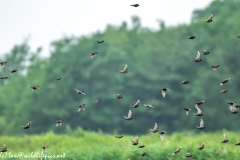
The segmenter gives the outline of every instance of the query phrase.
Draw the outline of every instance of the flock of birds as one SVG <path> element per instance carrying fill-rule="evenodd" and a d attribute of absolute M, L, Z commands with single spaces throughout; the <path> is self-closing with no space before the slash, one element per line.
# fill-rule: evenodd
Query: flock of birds
<path fill-rule="evenodd" d="M 236 104 L 235 102 L 231 102 L 227 104 L 229 104 L 229 108 L 232 114 L 234 114 L 238 113 L 238 109 L 240 108 L 240 104 Z M 164 135 L 167 131 L 159 131 L 157 123 L 156 122 L 152 130 L 150 127 L 151 132 L 155 133 L 159 132 L 160 135 L 160 139 L 162 140 L 164 139 Z M 195 107 L 197 110 L 197 114 L 194 115 L 196 116 L 202 116 L 203 114 L 199 106 L 203 104 L 205 102 L 204 100 L 199 102 L 195 103 Z M 133 118 L 131 109 L 130 109 L 127 116 L 124 116 L 125 120 L 132 120 Z M 204 122 L 202 118 L 200 121 L 200 125 L 195 127 L 201 130 L 205 129 Z M 201 62 L 201 54 L 198 50 L 195 60 L 192 61 L 196 62 Z M 119 69 L 120 73 L 124 74 L 128 73 L 128 65 L 126 64 L 122 70 Z M 137 136 L 135 140 L 130 139 L 132 144 L 133 145 L 135 146 L 139 144 L 139 139 Z M 85 104 L 83 104 L 78 106 L 78 110 L 76 111 L 80 112 L 81 110 L 85 111 Z M 162 95 L 164 99 L 168 90 L 168 88 L 163 88 L 162 91 Z M 229 141 L 225 133 L 224 132 L 222 143 L 226 143 Z M 21 127 L 24 129 L 29 129 L 31 124 L 31 120 L 24 126 Z M 172 155 L 176 155 L 176 154 L 180 153 L 181 149 L 182 149 L 181 146 L 173 152 Z M 130 107 L 134 108 L 138 108 L 140 104 L 140 100 L 139 100 L 132 106 Z M 209 23 L 213 21 L 213 15 L 211 14 L 210 16 L 205 22 Z M 5 152 L 7 151 L 7 147 L 4 143 L 4 147 L 0 148 L 0 152 Z M 220 83 L 221 86 L 228 82 L 231 78 L 227 78 Z M 87 94 L 83 91 L 76 89 L 74 90 L 79 94 L 85 95 Z M 57 120 L 56 122 L 56 126 L 61 126 L 63 122 L 63 120 Z M 32 86 L 30 90 L 34 91 L 41 88 L 38 86 Z M 115 94 L 115 99 L 120 99 L 124 97 L 120 94 Z M 7 66 L 7 62 L 5 60 L 4 62 L 0 62 L 0 67 Z M 93 58 L 97 56 L 98 52 L 95 52 L 91 53 L 91 58 Z M 214 70 L 221 66 L 217 64 L 210 67 Z M 204 149 L 205 145 L 204 142 L 203 142 L 198 149 L 200 150 Z M 191 108 L 184 108 L 185 112 L 186 110 L 186 116 L 191 110 Z M 208 50 L 203 50 L 202 54 L 207 55 L 210 53 Z M 180 84 L 186 84 L 191 83 L 187 80 L 183 80 Z M 144 106 L 150 108 L 155 108 L 150 104 L 144 104 Z M 145 152 L 141 152 L 139 156 L 144 156 L 149 155 Z M 185 157 L 192 157 L 192 153 L 186 153 Z M 226 89 L 219 91 L 222 93 L 226 93 L 229 91 Z M 41 146 L 42 150 L 43 151 L 49 148 L 48 146 L 44 146 L 42 148 Z M 141 5 L 137 4 L 132 4 L 131 6 L 135 7 L 139 7 Z M 189 39 L 195 39 L 196 37 L 192 35 L 187 38 Z M 97 43 L 100 44 L 104 42 L 104 40 L 98 40 Z M 10 72 L 11 74 L 17 72 L 17 70 L 11 70 Z M 122 135 L 118 135 L 114 137 L 119 138 L 119 139 L 123 137 Z M 91 101 L 94 103 L 98 103 L 99 99 Z M 141 145 L 137 147 L 139 148 L 143 148 L 146 146 L 142 145 Z M 61 80 L 61 77 L 56 77 L 55 80 Z M 7 77 L 1 77 L 2 80 L 9 78 Z M 234 145 L 240 145 L 240 142 L 239 142 Z M 237 38 L 240 38 L 240 35 L 237 35 Z M 132 159 L 127 159 L 130 160 Z"/>

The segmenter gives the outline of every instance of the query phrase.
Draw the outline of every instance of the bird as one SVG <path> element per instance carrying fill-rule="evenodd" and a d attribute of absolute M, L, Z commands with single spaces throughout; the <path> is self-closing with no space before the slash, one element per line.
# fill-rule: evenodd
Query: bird
<path fill-rule="evenodd" d="M 104 42 L 104 40 L 98 40 L 97 43 L 99 44 Z"/>
<path fill-rule="evenodd" d="M 229 91 L 226 89 L 222 90 L 219 92 L 223 93 L 227 93 Z"/>
<path fill-rule="evenodd" d="M 220 143 L 227 143 L 229 141 L 225 133 L 223 135 L 223 141 Z"/>
<path fill-rule="evenodd" d="M 50 147 L 46 146 L 41 147 L 42 149 L 42 151 L 44 151 L 48 149 Z"/>
<path fill-rule="evenodd" d="M 129 110 L 127 118 L 126 116 L 123 117 L 127 120 L 132 120 L 133 119 L 132 115 L 132 111 L 130 110 Z"/>
<path fill-rule="evenodd" d="M 197 149 L 201 150 L 204 149 L 205 145 L 203 141 L 202 145 Z"/>
<path fill-rule="evenodd" d="M 185 155 L 187 158 L 192 157 L 192 154 L 190 153 L 186 153 Z"/>
<path fill-rule="evenodd" d="M 91 53 L 91 58 L 94 58 L 98 53 L 99 52 L 95 52 Z"/>
<path fill-rule="evenodd" d="M 139 139 L 137 136 L 134 142 L 130 137 L 130 139 L 132 143 L 132 145 L 138 145 Z"/>
<path fill-rule="evenodd" d="M 61 126 L 63 122 L 63 120 L 57 120 L 56 122 L 56 126 Z"/>
<path fill-rule="evenodd" d="M 203 99 L 202 101 L 195 103 L 195 108 L 201 105 L 205 102 Z"/>
<path fill-rule="evenodd" d="M 204 122 L 201 118 L 200 122 L 200 126 L 198 127 L 197 125 L 196 127 L 201 130 L 205 129 Z"/>
<path fill-rule="evenodd" d="M 124 97 L 120 94 L 116 94 L 114 95 L 116 99 L 120 99 Z"/>
<path fill-rule="evenodd" d="M 209 18 L 206 20 L 204 21 L 208 23 L 209 23 L 213 21 L 212 18 L 213 20 L 213 14 L 211 14 Z"/>
<path fill-rule="evenodd" d="M 92 103 L 96 103 L 95 104 L 99 102 L 99 100 L 93 100 Z"/>
<path fill-rule="evenodd" d="M 1 77 L 0 79 L 4 80 L 9 78 L 7 77 Z"/>
<path fill-rule="evenodd" d="M 125 66 L 123 70 L 121 70 L 119 69 L 120 72 L 124 74 L 127 73 L 128 73 L 128 65 L 126 63 Z"/>
<path fill-rule="evenodd" d="M 198 62 L 202 61 L 200 57 L 200 52 L 198 50 L 197 54 L 196 59 L 192 61 L 194 62 Z"/>
<path fill-rule="evenodd" d="M 7 65 L 7 61 L 2 61 L 4 62 L 0 62 L 0 67 L 4 66 L 5 68 Z"/>
<path fill-rule="evenodd" d="M 190 82 L 188 80 L 184 80 L 180 83 L 183 84 L 188 84 Z"/>
<path fill-rule="evenodd" d="M 166 131 L 161 131 L 160 133 L 159 131 L 160 137 L 160 139 L 163 140 L 164 138 L 164 133 L 165 135 Z"/>
<path fill-rule="evenodd" d="M 193 36 L 189 36 L 188 39 L 195 39 L 197 37 Z"/>
<path fill-rule="evenodd" d="M 153 129 L 150 128 L 150 131 L 154 133 L 158 132 L 158 126 L 156 122 Z"/>
<path fill-rule="evenodd" d="M 150 104 L 144 104 L 144 106 L 150 108 L 155 108 Z"/>
<path fill-rule="evenodd" d="M 140 156 L 146 156 L 148 154 L 146 152 L 142 152 L 141 154 L 140 152 Z"/>
<path fill-rule="evenodd" d="M 24 128 L 22 129 L 26 129 L 30 128 L 31 122 L 30 120 L 25 126 L 21 126 Z"/>
<path fill-rule="evenodd" d="M 229 102 L 231 103 L 227 103 L 229 104 L 229 108 L 232 114 L 237 114 L 238 113 L 238 109 L 240 108 L 236 107 L 236 103 L 234 102 Z"/>
<path fill-rule="evenodd" d="M 188 115 L 188 112 L 192 110 L 189 108 L 184 108 L 185 112 L 186 110 L 186 115 Z"/>
<path fill-rule="evenodd" d="M 75 90 L 77 93 L 78 94 L 86 95 L 87 94 L 83 91 L 82 91 L 75 89 Z"/>
<path fill-rule="evenodd" d="M 215 70 L 221 65 L 216 64 L 218 65 L 214 65 L 210 67 L 214 70 Z"/>
<path fill-rule="evenodd" d="M 239 142 L 234 145 L 238 145 L 239 147 L 240 143 L 240 142 Z"/>
<path fill-rule="evenodd" d="M 210 52 L 208 50 L 204 50 L 202 52 L 204 55 L 208 55 Z"/>
<path fill-rule="evenodd" d="M 85 111 L 85 104 L 81 104 L 83 105 L 78 106 L 78 112 L 82 110 Z"/>
<path fill-rule="evenodd" d="M 221 86 L 229 81 L 231 78 L 228 78 L 226 79 L 220 83 Z"/>
<path fill-rule="evenodd" d="M 55 80 L 61 80 L 61 77 L 56 77 Z"/>
<path fill-rule="evenodd" d="M 137 147 L 139 148 L 144 148 L 145 146 L 144 145 L 140 145 L 140 146 Z"/>
<path fill-rule="evenodd" d="M 181 145 L 176 151 L 172 153 L 172 155 L 176 155 L 176 154 L 180 153 L 181 149 Z"/>
<path fill-rule="evenodd" d="M 15 70 L 10 71 L 10 74 L 17 72 L 16 68 Z"/>
<path fill-rule="evenodd" d="M 4 143 L 4 145 L 1 149 L 0 147 L 0 152 L 6 152 L 7 151 L 7 147 Z"/>
<path fill-rule="evenodd" d="M 163 98 L 165 98 L 166 94 L 166 91 L 171 89 L 166 88 L 163 88 L 162 91 Z"/>
<path fill-rule="evenodd" d="M 132 4 L 131 6 L 135 7 L 139 7 L 141 5 L 137 4 Z"/>
<path fill-rule="evenodd" d="M 32 91 L 37 90 L 35 89 L 40 89 L 40 87 L 38 86 L 35 86 L 31 87 Z"/>
<path fill-rule="evenodd" d="M 196 116 L 202 116 L 203 114 L 200 108 L 196 106 L 195 107 L 197 110 L 197 114 L 194 115 Z"/>
<path fill-rule="evenodd" d="M 139 107 L 140 101 L 139 99 L 134 105 L 135 106 L 131 106 L 132 108 L 136 108 Z"/>
<path fill-rule="evenodd" d="M 122 135 L 116 135 L 118 136 L 114 136 L 119 139 L 123 137 Z"/>

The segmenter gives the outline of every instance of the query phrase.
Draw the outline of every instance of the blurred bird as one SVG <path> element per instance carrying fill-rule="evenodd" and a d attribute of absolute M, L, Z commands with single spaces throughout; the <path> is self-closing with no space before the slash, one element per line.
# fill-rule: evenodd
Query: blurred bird
<path fill-rule="evenodd" d="M 160 137 L 160 139 L 163 140 L 164 138 L 164 133 L 165 135 L 166 131 L 161 131 L 160 133 L 159 131 Z"/>
<path fill-rule="evenodd" d="M 26 129 L 30 128 L 31 122 L 30 120 L 25 126 L 21 126 L 24 128 L 22 129 Z"/>
<path fill-rule="evenodd" d="M 226 134 L 224 132 L 223 137 L 223 141 L 220 143 L 226 143 L 230 140 L 228 140 Z"/>
<path fill-rule="evenodd" d="M 166 91 L 171 89 L 166 88 L 163 88 L 162 91 L 163 98 L 165 98 L 166 94 Z"/>
<path fill-rule="evenodd" d="M 227 93 L 229 91 L 226 89 L 222 90 L 219 92 L 223 93 Z"/>
<path fill-rule="evenodd" d="M 44 151 L 48 149 L 50 147 L 46 146 L 41 147 L 42 149 L 42 151 Z"/>
<path fill-rule="evenodd" d="M 139 99 L 134 105 L 135 106 L 131 106 L 132 108 L 136 108 L 139 107 L 140 101 Z"/>
<path fill-rule="evenodd" d="M 205 55 L 208 55 L 210 52 L 207 50 L 203 50 L 203 52 L 201 52 Z"/>
<path fill-rule="evenodd" d="M 7 151 L 7 147 L 4 143 L 4 145 L 1 149 L 0 147 L 0 152 L 6 152 Z"/>
<path fill-rule="evenodd" d="M 228 78 L 226 79 L 220 83 L 221 86 L 229 81 L 231 78 Z"/>
<path fill-rule="evenodd" d="M 120 99 L 123 98 L 121 94 L 116 94 L 114 95 L 116 99 Z"/>
<path fill-rule="evenodd" d="M 202 145 L 197 149 L 201 150 L 204 149 L 205 145 L 203 141 Z"/>
<path fill-rule="evenodd" d="M 35 86 L 31 87 L 32 91 L 37 90 L 35 89 L 40 89 L 40 87 L 38 86 Z"/>
<path fill-rule="evenodd" d="M 150 104 L 144 104 L 144 106 L 150 108 L 155 108 Z"/>
<path fill-rule="evenodd" d="M 85 111 L 85 104 L 81 104 L 83 105 L 78 106 L 78 112 L 82 110 Z"/>
<path fill-rule="evenodd" d="M 186 115 L 188 115 L 188 112 L 192 110 L 189 108 L 184 108 L 185 112 L 186 110 Z"/>
<path fill-rule="evenodd" d="M 204 100 L 196 103 L 195 104 L 195 108 L 203 104 L 205 101 Z"/>
<path fill-rule="evenodd" d="M 229 102 L 231 103 L 227 103 L 229 104 L 229 108 L 232 114 L 237 114 L 238 113 L 238 109 L 240 109 L 236 107 L 236 103 L 234 102 Z"/>
<path fill-rule="evenodd" d="M 234 145 L 240 145 L 240 142 L 239 142 Z"/>
<path fill-rule="evenodd" d="M 11 73 L 10 74 L 17 72 L 17 70 L 13 70 L 9 72 Z"/>
<path fill-rule="evenodd" d="M 75 89 L 75 90 L 77 93 L 78 94 L 86 95 L 84 91 L 82 91 Z"/>
<path fill-rule="evenodd" d="M 200 52 L 198 50 L 197 54 L 196 59 L 192 61 L 194 62 L 198 62 L 202 61 L 200 57 Z"/>
<path fill-rule="evenodd" d="M 119 69 L 120 72 L 124 74 L 127 73 L 128 73 L 128 65 L 126 63 L 125 66 L 123 70 L 121 70 Z"/>
<path fill-rule="evenodd" d="M 0 79 L 4 80 L 8 78 L 9 77 L 1 77 Z"/>
<path fill-rule="evenodd" d="M 137 148 L 144 148 L 146 146 L 143 145 L 141 145 Z"/>
<path fill-rule="evenodd" d="M 189 36 L 188 39 L 195 39 L 197 37 L 193 36 Z"/>
<path fill-rule="evenodd" d="M 181 149 L 181 145 L 176 151 L 172 153 L 172 155 L 176 155 L 176 154 L 180 153 Z"/>
<path fill-rule="evenodd" d="M 7 66 L 7 62 L 5 61 L 1 62 L 0 63 L 0 67 L 4 66 L 5 68 Z"/>
<path fill-rule="evenodd" d="M 134 142 L 130 137 L 130 139 L 132 143 L 132 145 L 138 145 L 139 140 L 138 136 Z"/>
<path fill-rule="evenodd" d="M 213 20 L 213 14 L 211 14 L 209 18 L 206 20 L 204 21 L 208 23 L 209 23 L 213 21 L 212 18 Z"/>
<path fill-rule="evenodd" d="M 132 4 L 131 6 L 135 7 L 139 7 L 141 5 L 137 4 Z"/>
<path fill-rule="evenodd" d="M 185 155 L 187 158 L 192 157 L 192 154 L 190 153 L 186 153 L 186 155 Z"/>
<path fill-rule="evenodd" d="M 104 40 L 98 40 L 97 43 L 99 44 L 104 42 Z"/>
<path fill-rule="evenodd" d="M 180 83 L 183 84 L 188 84 L 190 82 L 188 80 L 184 80 Z"/>
<path fill-rule="evenodd" d="M 94 58 L 98 53 L 99 52 L 95 52 L 91 53 L 91 58 Z"/>
<path fill-rule="evenodd" d="M 201 118 L 200 122 L 200 126 L 198 127 L 197 125 L 196 127 L 201 130 L 205 129 L 204 122 Z"/>
<path fill-rule="evenodd" d="M 99 100 L 93 100 L 92 102 L 96 104 L 97 102 L 98 104 Z"/>
<path fill-rule="evenodd" d="M 214 65 L 210 67 L 214 69 L 212 70 L 215 70 L 221 65 Z"/>
<path fill-rule="evenodd" d="M 154 133 L 158 132 L 158 126 L 156 122 L 153 129 L 150 128 L 150 131 Z"/>
<path fill-rule="evenodd" d="M 140 156 L 146 156 L 148 154 L 146 152 L 142 152 L 141 154 L 140 152 Z"/>
<path fill-rule="evenodd" d="M 55 80 L 61 80 L 61 77 L 56 77 Z"/>
<path fill-rule="evenodd" d="M 127 120 L 132 120 L 133 119 L 132 115 L 132 111 L 130 110 L 129 110 L 127 118 L 126 116 L 123 117 Z"/>
<path fill-rule="evenodd" d="M 63 120 L 57 120 L 56 122 L 56 126 L 61 126 L 63 122 Z"/>
<path fill-rule="evenodd" d="M 196 116 L 202 116 L 203 114 L 200 108 L 196 106 L 195 107 L 197 110 L 197 114 L 194 115 Z"/>
<path fill-rule="evenodd" d="M 114 136 L 119 139 L 123 137 L 122 135 L 116 135 L 118 136 Z"/>

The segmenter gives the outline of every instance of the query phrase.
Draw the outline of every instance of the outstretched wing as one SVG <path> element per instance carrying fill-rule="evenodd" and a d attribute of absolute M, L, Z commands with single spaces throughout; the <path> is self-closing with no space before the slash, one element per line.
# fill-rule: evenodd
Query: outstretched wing
<path fill-rule="evenodd" d="M 162 90 L 163 99 L 164 97 L 165 99 L 166 93 L 166 91 Z"/>
<path fill-rule="evenodd" d="M 197 110 L 197 114 L 202 114 L 202 112 L 200 108 L 198 107 L 196 107 Z"/>
<path fill-rule="evenodd" d="M 132 115 L 132 111 L 130 109 L 128 113 L 128 117 L 129 119 Z"/>
<path fill-rule="evenodd" d="M 213 16 L 213 14 L 211 14 L 209 18 L 208 17 L 207 21 L 212 20 Z"/>
<path fill-rule="evenodd" d="M 227 137 L 225 133 L 223 135 L 223 140 L 226 141 L 227 139 Z"/>
<path fill-rule="evenodd" d="M 156 124 L 155 122 L 154 130 L 157 130 L 158 128 L 157 122 Z"/>
<path fill-rule="evenodd" d="M 196 60 L 200 59 L 200 52 L 198 51 L 196 58 Z"/>
<path fill-rule="evenodd" d="M 201 118 L 200 125 L 200 127 L 204 127 L 204 122 Z"/>

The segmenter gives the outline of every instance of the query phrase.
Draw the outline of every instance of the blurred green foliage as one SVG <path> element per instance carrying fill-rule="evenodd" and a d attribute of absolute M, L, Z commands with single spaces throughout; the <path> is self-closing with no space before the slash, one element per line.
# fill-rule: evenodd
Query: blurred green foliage
<path fill-rule="evenodd" d="M 239 2 L 229 0 L 227 1 L 213 1 L 207 9 L 197 10 L 193 13 L 192 23 L 188 25 L 183 24 L 175 27 L 166 27 L 163 21 L 159 22 L 160 29 L 156 31 L 141 27 L 140 17 L 132 16 L 132 29 L 124 21 L 121 26 L 108 25 L 103 33 L 97 32 L 89 36 L 73 37 L 65 37 L 51 43 L 51 56 L 47 59 L 40 58 L 41 48 L 31 52 L 27 42 L 16 46 L 0 60 L 8 62 L 8 66 L 0 69 L 1 76 L 9 76 L 8 80 L 4 80 L 0 89 L 0 105 L 1 109 L 0 116 L 0 134 L 11 135 L 40 134 L 51 130 L 55 133 L 68 133 L 80 126 L 85 130 L 89 130 L 125 134 L 145 134 L 157 122 L 160 130 L 164 130 L 169 133 L 195 129 L 201 119 L 194 116 L 195 109 L 194 104 L 199 101 L 206 100 L 201 107 L 206 128 L 205 132 L 225 129 L 230 130 L 239 130 L 239 114 L 231 115 L 227 103 L 233 101 L 239 102 L 240 73 L 238 69 L 240 65 L 240 39 L 236 38 L 240 31 L 240 18 Z M 130 108 L 139 98 L 141 102 L 139 108 L 132 108 L 134 120 L 126 121 L 123 116 L 127 114 Z M 198 51 L 209 50 L 209 55 L 201 55 L 203 61 L 198 63 L 193 62 Z M 30 129 L 24 131 L 21 127 L 29 121 L 33 122 Z M 125 74 L 120 74 L 119 69 L 123 69 L 126 63 L 129 67 L 129 72 Z M 170 89 L 164 99 L 161 94 L 161 89 L 166 87 Z M 77 112 L 78 105 L 86 104 L 86 111 Z M 63 126 L 55 127 L 55 120 L 63 119 Z M 219 83 L 228 77 L 232 79 L 226 84 L 220 87 Z M 84 90 L 87 95 L 77 95 L 74 89 Z M 210 15 L 214 14 L 213 23 L 204 22 Z M 215 71 L 211 70 L 211 65 L 220 64 L 219 68 Z M 188 116 L 185 115 L 184 107 L 192 108 Z M 113 97 L 117 93 L 122 94 L 123 98 L 119 100 Z M 32 92 L 30 86 L 40 86 L 39 90 Z M 19 72 L 9 75 L 10 69 L 18 69 Z M 179 83 L 186 79 L 190 81 L 186 86 Z M 150 109 L 142 105 L 151 104 L 156 108 Z M 186 38 L 191 35 L 195 35 L 197 39 L 191 40 Z M 229 93 L 223 94 L 219 92 L 223 89 L 228 89 Z M 91 53 L 97 51 L 98 55 L 91 59 Z M 99 39 L 106 41 L 101 44 L 96 44 Z M 100 99 L 98 104 L 91 103 L 96 99 Z M 61 77 L 61 81 L 56 81 L 54 77 Z"/>

